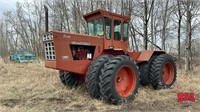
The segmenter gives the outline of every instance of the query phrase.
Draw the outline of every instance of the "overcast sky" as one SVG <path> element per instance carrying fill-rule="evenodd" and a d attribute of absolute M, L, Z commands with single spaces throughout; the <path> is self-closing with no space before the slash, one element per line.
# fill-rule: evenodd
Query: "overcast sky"
<path fill-rule="evenodd" d="M 34 1 L 32 0 L 0 0 L 0 16 L 1 16 L 3 12 L 11 10 L 15 10 L 16 3 L 17 1 L 21 2 L 28 1 Z"/>

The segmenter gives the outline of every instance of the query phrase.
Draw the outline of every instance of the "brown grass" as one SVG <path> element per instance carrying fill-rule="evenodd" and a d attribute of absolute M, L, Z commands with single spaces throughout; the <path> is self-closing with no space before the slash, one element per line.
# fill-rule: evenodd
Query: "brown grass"
<path fill-rule="evenodd" d="M 19 112 L 31 111 L 29 112 L 46 111 L 57 111 L 61 112 L 66 111 L 112 111 L 110 110 L 119 111 L 181 111 L 200 111 L 200 67 L 196 67 L 193 72 L 189 75 L 185 75 L 184 71 L 178 70 L 178 74 L 177 81 L 171 89 L 159 90 L 153 90 L 150 86 L 146 87 L 140 87 L 139 92 L 134 100 L 126 104 L 118 105 L 110 105 L 104 102 L 99 100 L 93 99 L 89 96 L 86 90 L 84 85 L 73 88 L 72 89 L 64 87 L 60 82 L 58 76 L 58 72 L 55 70 L 45 68 L 43 63 L 13 63 L 5 64 L 2 62 L 0 62 L 0 112 L 8 112 L 12 111 Z M 194 92 L 195 94 L 196 102 L 194 103 L 189 102 L 181 103 L 177 102 L 177 92 Z"/>

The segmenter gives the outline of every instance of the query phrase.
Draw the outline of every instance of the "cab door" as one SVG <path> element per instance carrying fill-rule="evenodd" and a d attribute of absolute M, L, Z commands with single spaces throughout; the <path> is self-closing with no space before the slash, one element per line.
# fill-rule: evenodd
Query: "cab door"
<path fill-rule="evenodd" d="M 113 39 L 111 38 L 113 38 L 112 34 L 113 36 L 112 31 L 112 26 L 113 22 L 112 24 L 112 19 L 108 17 L 104 17 L 104 21 L 105 25 L 104 30 L 105 34 L 104 37 L 105 35 L 104 42 L 104 49 L 113 49 L 114 48 L 113 43 Z"/>
<path fill-rule="evenodd" d="M 118 18 L 111 18 L 113 19 L 105 17 L 104 20 L 105 26 L 104 30 L 105 34 L 104 37 L 105 35 L 104 42 L 104 49 L 108 49 L 121 50 L 126 50 L 128 46 L 128 22 L 124 22 Z"/>
<path fill-rule="evenodd" d="M 113 45 L 115 50 L 126 50 L 128 46 L 127 47 L 128 43 L 126 38 L 125 40 L 124 29 L 126 30 L 124 27 L 124 22 L 122 20 L 118 19 L 114 19 L 113 24 Z"/>

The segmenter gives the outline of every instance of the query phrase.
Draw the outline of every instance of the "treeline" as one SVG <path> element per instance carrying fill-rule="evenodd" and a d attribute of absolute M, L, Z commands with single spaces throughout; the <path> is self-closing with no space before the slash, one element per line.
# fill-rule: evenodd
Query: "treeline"
<path fill-rule="evenodd" d="M 196 0 L 127 0 L 45 0 L 36 0 L 33 2 L 17 2 L 15 10 L 4 12 L 2 17 L 0 19 L 0 54 L 2 58 L 6 60 L 10 52 L 20 49 L 28 50 L 32 52 L 39 58 L 43 58 L 43 53 L 42 34 L 45 30 L 44 17 L 44 10 L 43 6 L 46 5 L 49 7 L 49 17 L 50 23 L 49 25 L 51 30 L 58 30 L 62 31 L 80 33 L 84 33 L 87 29 L 85 21 L 82 16 L 87 13 L 93 11 L 97 9 L 102 9 L 124 15 L 131 16 L 132 20 L 131 18 L 129 33 L 129 49 L 137 51 L 147 49 L 156 50 L 160 49 L 165 50 L 176 57 L 177 57 L 180 68 L 185 62 L 185 69 L 190 71 L 192 61 L 197 60 L 200 55 L 200 40 L 199 35 L 200 27 L 200 1 Z M 195 65 L 198 65 L 197 61 L 195 61 Z"/>

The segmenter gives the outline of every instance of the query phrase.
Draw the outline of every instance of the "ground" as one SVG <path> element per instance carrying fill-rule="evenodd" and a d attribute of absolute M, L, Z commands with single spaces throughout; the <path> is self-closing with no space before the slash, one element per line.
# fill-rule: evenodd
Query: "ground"
<path fill-rule="evenodd" d="M 153 90 L 153 88 L 149 86 L 145 87 L 140 86 L 138 93 L 135 99 L 128 103 L 120 105 L 112 105 L 108 104 L 101 100 L 97 100 L 90 97 L 86 90 L 84 84 L 75 88 L 64 87 L 59 80 L 58 75 L 58 71 L 50 69 L 44 67 L 44 62 L 24 63 L 10 63 L 6 64 L 0 61 L 0 112 L 8 112 L 12 111 L 17 112 L 32 112 L 43 111 L 47 112 L 56 111 L 60 112 L 69 111 L 182 111 L 186 112 L 191 111 L 200 111 L 200 71 L 200 67 L 196 67 L 190 75 L 185 75 L 184 70 L 178 70 L 177 81 L 171 89 L 159 90 Z M 182 102 L 184 103 L 177 102 L 177 92 L 195 92 L 195 102 Z"/>

